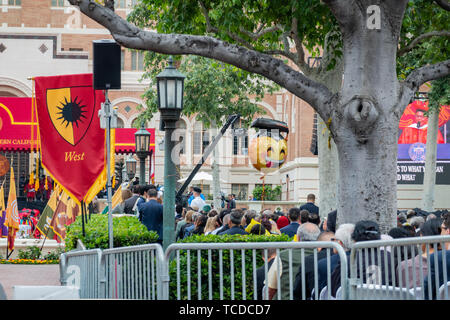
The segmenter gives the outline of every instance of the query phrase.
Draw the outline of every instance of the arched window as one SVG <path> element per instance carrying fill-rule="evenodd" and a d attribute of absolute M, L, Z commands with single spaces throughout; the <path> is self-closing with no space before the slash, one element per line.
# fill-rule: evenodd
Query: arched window
<path fill-rule="evenodd" d="M 233 155 L 247 155 L 248 153 L 248 134 L 247 129 L 243 127 L 242 122 L 240 119 L 239 122 L 235 123 L 232 126 L 233 144 Z"/>
<path fill-rule="evenodd" d="M 209 132 L 208 130 L 203 128 L 203 126 L 201 122 L 196 122 L 194 126 L 193 139 L 193 153 L 196 154 L 203 154 L 203 153 L 205 149 L 209 144 L 210 140 Z"/>
<path fill-rule="evenodd" d="M 124 121 L 120 118 L 118 116 L 117 121 L 117 128 L 124 128 Z"/>

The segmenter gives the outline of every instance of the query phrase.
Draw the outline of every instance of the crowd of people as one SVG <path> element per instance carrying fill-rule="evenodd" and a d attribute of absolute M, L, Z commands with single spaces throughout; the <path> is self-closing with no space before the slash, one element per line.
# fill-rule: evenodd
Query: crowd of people
<path fill-rule="evenodd" d="M 345 250 L 348 260 L 352 244 L 360 241 L 383 240 L 425 236 L 450 235 L 450 212 L 438 216 L 431 214 L 425 217 L 412 210 L 398 215 L 397 225 L 386 234 L 382 234 L 376 221 L 365 220 L 354 224 L 341 224 L 336 228 L 337 211 L 330 212 L 325 219 L 321 219 L 313 194 L 308 195 L 306 205 L 290 208 L 287 213 L 265 209 L 260 212 L 250 209 L 236 208 L 236 203 L 231 195 L 223 208 L 214 208 L 212 204 L 207 204 L 199 187 L 191 187 L 187 199 L 187 206 L 177 205 L 175 211 L 175 241 L 194 235 L 278 235 L 284 234 L 293 237 L 293 241 L 336 241 Z M 281 299 L 289 299 L 289 288 L 293 286 L 294 299 L 310 298 L 317 279 L 319 291 L 328 286 L 331 296 L 336 297 L 340 288 L 341 270 L 340 259 L 336 251 L 328 253 L 320 248 L 315 259 L 312 250 L 304 249 L 305 258 L 303 264 L 300 258 L 301 254 L 294 254 L 298 249 L 294 249 L 290 262 L 294 271 L 295 283 L 291 284 L 289 276 L 283 273 L 283 264 L 288 262 L 289 251 L 283 249 L 277 257 L 275 250 L 268 249 L 266 257 L 268 266 L 267 278 L 263 266 L 257 270 L 259 300 L 268 291 L 267 299 L 277 298 L 277 290 L 281 287 Z M 382 261 L 365 261 L 359 262 L 358 277 L 366 278 L 366 265 L 379 265 L 381 269 L 380 283 L 409 289 L 422 286 L 421 279 L 425 279 L 424 288 L 428 286 L 428 275 L 431 275 L 432 296 L 428 296 L 429 290 L 423 290 L 426 298 L 435 298 L 435 276 L 441 286 L 444 281 L 444 272 L 450 280 L 450 243 L 446 243 L 445 248 L 439 246 L 435 252 L 432 246 L 411 252 L 410 249 L 399 257 L 394 249 L 394 259 L 389 255 L 376 255 L 375 260 L 380 256 Z M 163 216 L 162 195 L 154 185 L 142 186 L 136 185 L 130 190 L 122 190 L 122 201 L 112 212 L 135 214 L 148 230 L 156 231 L 159 236 L 159 243 L 162 243 L 162 228 Z M 446 259 L 447 270 L 443 270 L 442 259 Z M 331 285 L 327 280 L 331 270 Z M 315 266 L 316 262 L 318 274 L 315 279 Z M 426 263 L 436 261 L 441 263 Z M 396 274 L 391 274 L 394 269 Z"/>

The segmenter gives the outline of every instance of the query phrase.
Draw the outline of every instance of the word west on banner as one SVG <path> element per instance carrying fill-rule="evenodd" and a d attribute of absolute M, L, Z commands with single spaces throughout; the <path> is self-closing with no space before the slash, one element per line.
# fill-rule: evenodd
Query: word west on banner
<path fill-rule="evenodd" d="M 17 202 L 16 190 L 14 174 L 13 168 L 11 166 L 10 185 L 6 213 L 5 224 L 8 228 L 8 248 L 10 251 L 14 250 L 14 246 L 15 236 L 18 229 L 19 231 L 19 218 Z"/>
<path fill-rule="evenodd" d="M 91 202 L 97 193 L 102 190 L 106 183 L 106 131 L 100 128 L 98 113 L 105 98 L 102 90 L 93 90 L 93 74 L 78 74 L 76 75 L 69 75 L 42 77 L 35 77 L 36 106 L 40 137 L 40 148 L 42 165 L 50 175 L 67 193 L 78 204 Z M 110 163 L 115 164 L 113 155 Z M 114 146 L 113 137 L 110 145 Z"/>

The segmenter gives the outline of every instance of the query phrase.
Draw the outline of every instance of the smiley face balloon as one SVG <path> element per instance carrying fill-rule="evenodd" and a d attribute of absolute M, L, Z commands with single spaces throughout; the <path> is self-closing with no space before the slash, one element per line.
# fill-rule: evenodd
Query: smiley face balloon
<path fill-rule="evenodd" d="M 289 131 L 286 123 L 280 121 L 269 119 L 261 118 L 254 121 L 251 126 L 259 129 L 256 135 L 251 139 L 249 147 L 249 154 L 251 162 L 254 168 L 263 173 L 266 174 L 277 171 L 278 169 L 282 167 L 287 160 L 288 151 L 287 142 L 287 136 Z M 279 132 L 287 132 L 286 137 L 283 137 Z"/>

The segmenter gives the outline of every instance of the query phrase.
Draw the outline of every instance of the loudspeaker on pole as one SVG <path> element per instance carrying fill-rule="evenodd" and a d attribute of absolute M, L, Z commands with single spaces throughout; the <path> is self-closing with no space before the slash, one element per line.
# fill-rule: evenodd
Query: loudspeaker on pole
<path fill-rule="evenodd" d="M 108 39 L 101 40 L 93 40 L 93 86 L 95 90 L 121 89 L 121 47 L 114 40 Z"/>

